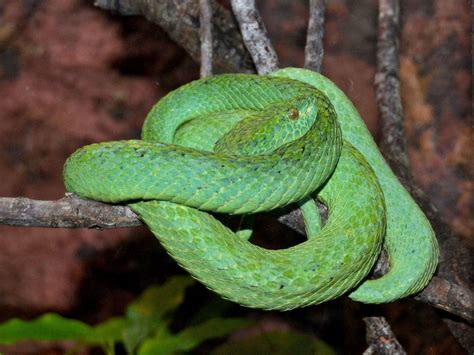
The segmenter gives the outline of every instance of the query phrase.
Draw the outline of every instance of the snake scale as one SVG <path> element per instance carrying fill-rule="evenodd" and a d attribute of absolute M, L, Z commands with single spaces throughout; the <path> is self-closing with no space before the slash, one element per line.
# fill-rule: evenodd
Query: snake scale
<path fill-rule="evenodd" d="M 347 294 L 352 299 L 366 303 L 389 302 L 421 291 L 433 276 L 438 260 L 438 247 L 433 230 L 423 213 L 388 167 L 356 109 L 342 91 L 325 76 L 304 69 L 286 68 L 265 76 L 245 74 L 224 74 L 191 82 L 171 92 L 157 103 L 147 117 L 142 132 L 142 140 L 115 141 L 89 145 L 78 150 L 65 162 L 64 175 L 66 189 L 85 198 L 111 203 L 126 203 L 136 212 L 174 259 L 197 279 L 223 297 L 249 307 L 284 310 L 320 303 Z M 285 249 L 268 250 L 248 242 L 248 233 L 235 233 L 207 212 L 248 215 L 281 207 L 292 203 L 301 204 L 308 236 L 305 242 Z M 389 272 L 376 279 L 366 279 L 383 246 L 391 263 Z M 329 209 L 328 219 L 322 228 L 313 199 L 321 200 Z"/>

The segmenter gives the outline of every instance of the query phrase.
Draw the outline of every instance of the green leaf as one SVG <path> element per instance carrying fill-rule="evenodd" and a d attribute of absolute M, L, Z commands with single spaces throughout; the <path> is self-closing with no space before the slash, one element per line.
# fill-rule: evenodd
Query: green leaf
<path fill-rule="evenodd" d="M 145 339 L 159 331 L 160 335 L 167 333 L 166 326 L 168 322 L 163 317 L 176 309 L 183 301 L 186 288 L 192 284 L 194 280 L 188 276 L 177 276 L 170 279 L 163 285 L 150 287 L 143 292 L 127 309 L 127 317 L 129 321 L 127 326 L 123 333 L 123 339 L 126 350 L 130 353 L 134 352 L 138 345 L 142 343 Z"/>
<path fill-rule="evenodd" d="M 67 319 L 57 314 L 51 313 L 47 313 L 34 320 L 28 321 L 17 319 L 12 319 L 0 325 L 0 343 L 5 344 L 11 344 L 23 340 L 46 340 L 50 341 L 59 340 L 83 340 L 91 336 L 93 332 L 92 327 L 78 320 Z"/>
<path fill-rule="evenodd" d="M 179 276 L 171 279 L 163 285 L 149 288 L 134 302 L 127 309 L 126 318 L 112 318 L 93 327 L 78 320 L 68 319 L 53 313 L 48 313 L 36 319 L 29 321 L 14 319 L 8 321 L 0 325 L 0 343 L 10 344 L 23 340 L 42 340 L 46 341 L 65 340 L 78 340 L 87 344 L 101 345 L 105 350 L 110 348 L 112 353 L 114 342 L 123 341 L 128 351 L 132 353 L 141 342 L 148 337 L 155 334 L 164 337 L 169 337 L 169 332 L 166 327 L 168 321 L 163 317 L 178 307 L 183 301 L 185 289 L 194 282 L 190 277 Z"/>
<path fill-rule="evenodd" d="M 162 354 L 160 355 L 172 354 L 177 351 L 187 351 L 191 350 L 206 340 L 225 336 L 238 329 L 251 325 L 253 322 L 246 319 L 236 318 L 214 318 L 195 326 L 189 327 L 174 335 L 163 336 L 161 335 L 145 341 L 140 348 L 138 354 L 144 355 Z"/>
<path fill-rule="evenodd" d="M 211 354 L 214 355 L 253 354 L 291 355 L 297 354 L 306 355 L 336 355 L 335 351 L 322 341 L 311 336 L 291 331 L 276 331 L 274 332 L 267 332 L 236 341 L 232 341 L 224 344 L 215 349 Z"/>
<path fill-rule="evenodd" d="M 151 317 L 160 318 L 177 308 L 182 302 L 184 297 L 184 293 L 187 287 L 194 283 L 193 279 L 187 276 L 175 276 L 169 280 L 163 285 L 150 287 L 144 291 L 142 295 L 127 308 L 127 317 L 132 318 L 138 318 Z"/>
<path fill-rule="evenodd" d="M 128 322 L 124 318 L 120 317 L 115 317 L 107 320 L 93 327 L 93 332 L 85 339 L 89 342 L 114 342 L 122 341 L 122 336 L 123 332 L 126 327 Z"/>

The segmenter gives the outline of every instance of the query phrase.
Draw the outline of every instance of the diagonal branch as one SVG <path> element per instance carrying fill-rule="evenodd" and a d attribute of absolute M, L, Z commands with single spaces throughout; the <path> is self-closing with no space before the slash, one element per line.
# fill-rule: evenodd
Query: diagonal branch
<path fill-rule="evenodd" d="M 244 42 L 251 56 L 259 74 L 267 74 L 274 71 L 279 67 L 277 54 L 270 40 L 269 40 L 265 26 L 255 5 L 255 0 L 231 0 L 233 11 L 239 24 Z"/>

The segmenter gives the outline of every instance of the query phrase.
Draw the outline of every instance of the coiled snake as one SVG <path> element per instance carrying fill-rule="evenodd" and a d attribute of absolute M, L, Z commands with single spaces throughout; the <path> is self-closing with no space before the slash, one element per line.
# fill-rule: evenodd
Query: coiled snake
<path fill-rule="evenodd" d="M 346 293 L 354 300 L 367 303 L 389 302 L 417 292 L 424 288 L 434 273 L 438 257 L 438 247 L 432 228 L 423 213 L 399 182 L 384 160 L 357 111 L 343 92 L 324 76 L 304 69 L 287 68 L 265 76 L 242 74 L 226 74 L 191 82 L 170 93 L 156 104 L 145 121 L 141 140 L 117 141 L 89 145 L 78 150 L 67 161 L 63 170 L 66 189 L 85 198 L 113 203 L 127 203 L 140 217 L 176 261 L 209 288 L 226 298 L 250 307 L 285 310 L 327 301 Z M 251 214 L 300 202 L 309 234 L 307 241 L 287 249 L 268 250 L 252 244 L 244 233 L 234 233 L 205 211 L 239 214 Z M 364 280 L 379 256 L 382 244 L 388 254 L 391 269 L 379 279 Z M 313 198 L 317 198 L 329 208 L 329 215 L 325 225 L 321 228 Z"/>

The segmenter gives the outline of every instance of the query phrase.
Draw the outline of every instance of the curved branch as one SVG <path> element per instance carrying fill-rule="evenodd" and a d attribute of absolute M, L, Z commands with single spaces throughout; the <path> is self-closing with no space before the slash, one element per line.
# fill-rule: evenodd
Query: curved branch
<path fill-rule="evenodd" d="M 200 62 L 200 55 L 199 10 L 199 2 L 194 0 L 183 0 L 179 1 L 167 0 L 95 0 L 94 4 L 101 8 L 124 15 L 142 15 L 150 21 L 159 25 L 170 37 L 174 41 L 187 51 L 196 62 Z M 255 72 L 255 68 L 242 40 L 240 32 L 232 14 L 215 0 L 211 0 L 211 6 L 213 10 L 214 33 L 213 40 L 213 47 L 214 51 L 213 64 L 216 72 Z"/>

